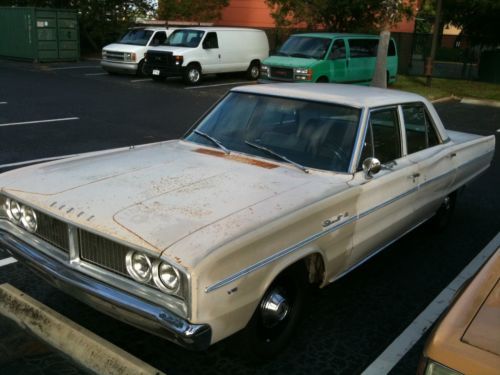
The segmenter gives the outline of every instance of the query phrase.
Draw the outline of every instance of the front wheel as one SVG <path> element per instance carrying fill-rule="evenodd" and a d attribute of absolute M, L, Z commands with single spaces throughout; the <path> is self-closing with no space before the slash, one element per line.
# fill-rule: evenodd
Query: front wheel
<path fill-rule="evenodd" d="M 199 66 L 194 64 L 189 64 L 191 65 L 188 65 L 184 73 L 184 80 L 187 84 L 192 85 L 196 85 L 200 82 L 201 78 L 201 70 Z"/>
<path fill-rule="evenodd" d="M 247 68 L 246 76 L 248 80 L 256 80 L 259 78 L 260 72 L 260 63 L 256 61 L 253 61 L 250 65 L 248 69 Z"/>
<path fill-rule="evenodd" d="M 267 290 L 247 326 L 240 334 L 240 339 L 246 353 L 250 353 L 253 359 L 269 359 L 274 357 L 288 345 L 292 336 L 296 330 L 305 306 L 306 290 L 308 286 L 306 268 L 301 262 L 284 271 L 277 277 Z"/>

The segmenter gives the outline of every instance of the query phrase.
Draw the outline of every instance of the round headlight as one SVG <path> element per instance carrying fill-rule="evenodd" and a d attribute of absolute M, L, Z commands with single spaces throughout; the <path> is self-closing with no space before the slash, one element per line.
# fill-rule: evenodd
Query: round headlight
<path fill-rule="evenodd" d="M 152 275 L 152 266 L 151 261 L 148 256 L 139 252 L 131 251 L 126 254 L 126 264 L 127 270 L 132 277 L 138 281 L 145 283 L 150 282 Z"/>
<path fill-rule="evenodd" d="M 154 281 L 155 283 L 160 289 L 170 293 L 175 293 L 178 291 L 180 284 L 180 276 L 178 270 L 166 263 L 160 262 L 153 267 Z"/>
<path fill-rule="evenodd" d="M 19 223 L 22 217 L 21 206 L 19 203 L 11 199 L 7 199 L 6 203 L 7 209 L 7 214 L 10 220 L 16 223 Z"/>
<path fill-rule="evenodd" d="M 25 206 L 22 206 L 21 211 L 22 216 L 21 218 L 21 222 L 24 228 L 30 232 L 34 233 L 35 231 L 36 233 L 38 223 L 37 222 L 37 218 L 36 214 L 33 209 L 30 208 Z"/>

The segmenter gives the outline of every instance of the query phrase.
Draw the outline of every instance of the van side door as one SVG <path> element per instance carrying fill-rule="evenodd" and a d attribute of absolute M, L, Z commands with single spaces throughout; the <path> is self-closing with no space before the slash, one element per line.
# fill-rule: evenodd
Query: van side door
<path fill-rule="evenodd" d="M 336 39 L 333 43 L 330 52 L 327 57 L 327 59 L 329 66 L 329 82 L 335 82 L 337 83 L 346 82 L 348 74 L 347 74 L 349 62 L 347 56 L 346 46 L 344 39 Z"/>
<path fill-rule="evenodd" d="M 348 79 L 349 83 L 367 84 L 371 81 L 375 68 L 378 43 L 378 39 L 360 38 L 348 38 L 349 50 L 349 62 Z"/>
<path fill-rule="evenodd" d="M 202 43 L 202 48 L 201 52 L 200 61 L 202 68 L 203 73 L 217 73 L 220 64 L 221 56 L 218 37 L 216 32 L 207 32 Z"/>

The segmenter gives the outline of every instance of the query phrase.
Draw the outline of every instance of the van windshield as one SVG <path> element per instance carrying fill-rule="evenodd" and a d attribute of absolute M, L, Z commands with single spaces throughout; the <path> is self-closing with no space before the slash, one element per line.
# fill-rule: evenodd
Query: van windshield
<path fill-rule="evenodd" d="M 118 42 L 119 43 L 123 44 L 136 45 L 143 45 L 143 46 L 147 44 L 153 32 L 153 31 L 149 30 L 139 29 L 132 29 L 134 30 L 130 30 L 125 34 L 124 34 Z"/>
<path fill-rule="evenodd" d="M 176 46 L 192 48 L 197 48 L 204 34 L 204 31 L 197 30 L 183 29 L 180 30 L 175 30 L 165 42 L 164 45 L 171 46 Z"/>
<path fill-rule="evenodd" d="M 327 38 L 299 36 L 292 36 L 282 46 L 277 53 L 277 55 L 284 56 L 304 58 L 323 59 L 328 50 L 331 43 L 331 39 Z"/>

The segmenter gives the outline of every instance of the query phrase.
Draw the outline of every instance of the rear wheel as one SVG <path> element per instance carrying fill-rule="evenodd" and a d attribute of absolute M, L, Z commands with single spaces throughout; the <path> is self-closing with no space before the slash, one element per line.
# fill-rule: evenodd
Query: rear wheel
<path fill-rule="evenodd" d="M 244 346 L 245 352 L 251 354 L 252 359 L 269 359 L 274 357 L 286 347 L 296 330 L 305 306 L 306 292 L 308 286 L 306 269 L 303 263 L 297 263 L 279 275 L 270 286 L 264 295 L 246 328 L 240 334 L 240 346 Z"/>
<path fill-rule="evenodd" d="M 247 68 L 246 76 L 248 80 L 256 80 L 259 78 L 260 72 L 260 63 L 257 61 L 253 61 L 250 65 L 248 69 Z"/>
<path fill-rule="evenodd" d="M 184 80 L 187 84 L 192 85 L 196 85 L 200 82 L 201 78 L 201 71 L 200 67 L 196 64 L 189 64 L 184 72 Z"/>

